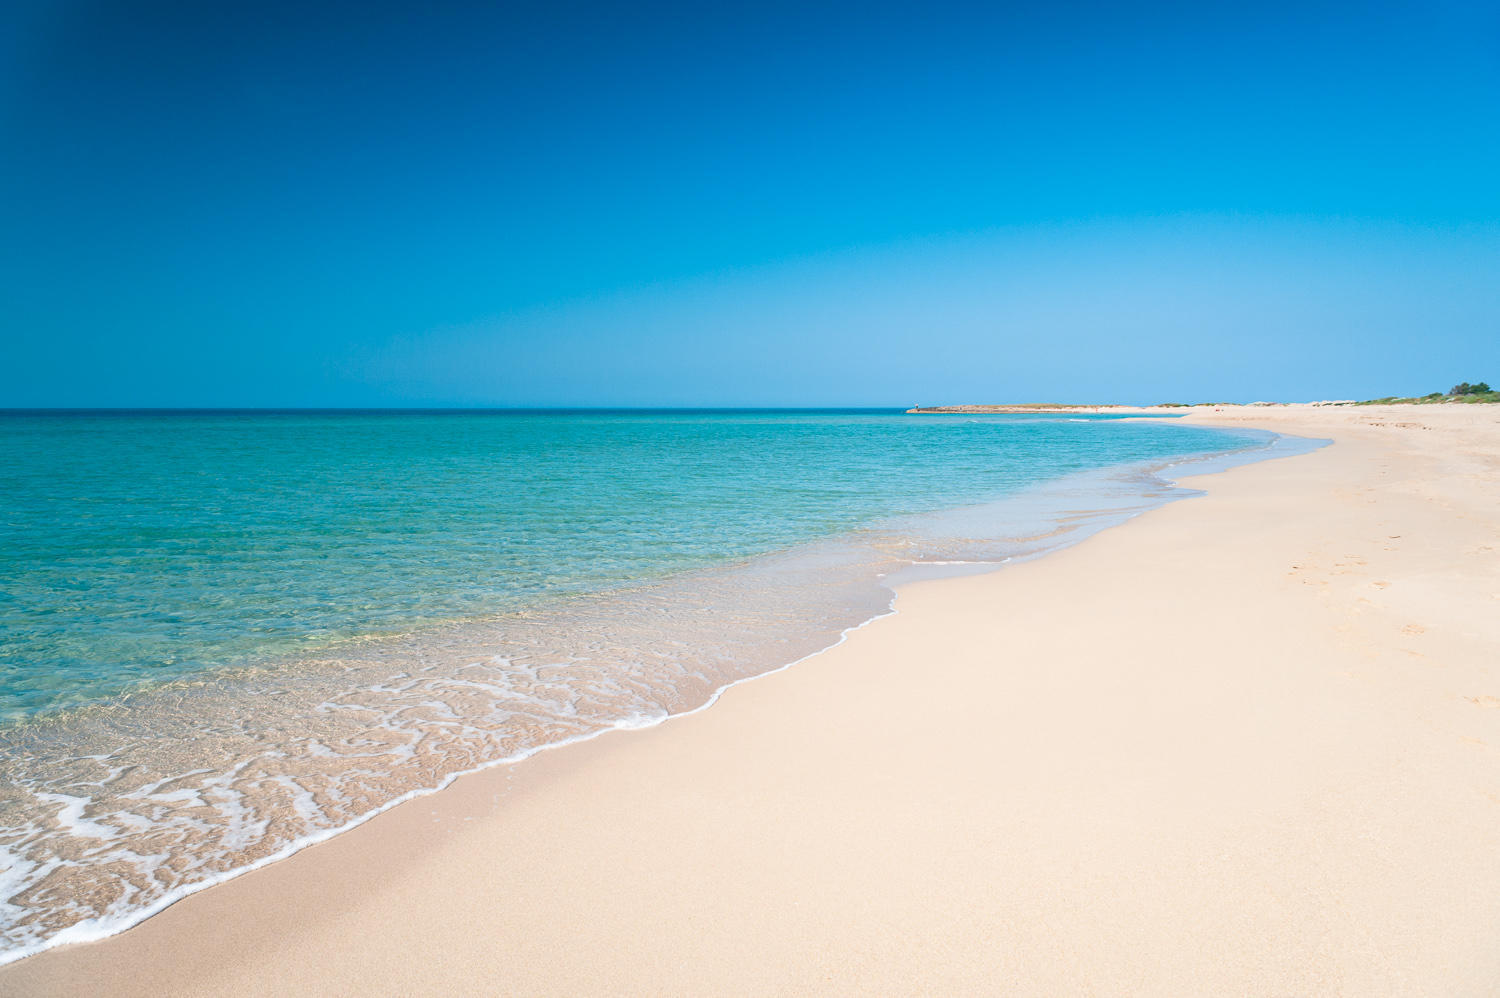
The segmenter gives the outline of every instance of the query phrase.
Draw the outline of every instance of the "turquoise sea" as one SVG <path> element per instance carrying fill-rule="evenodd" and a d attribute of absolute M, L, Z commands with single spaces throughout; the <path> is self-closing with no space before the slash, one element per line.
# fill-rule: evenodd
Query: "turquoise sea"
<path fill-rule="evenodd" d="M 652 412 L 64 412 L 0 414 L 0 958 L 117 930 L 190 891 L 313 842 L 458 774 L 616 727 L 648 724 L 707 703 L 727 684 L 789 664 L 890 608 L 893 576 L 1033 556 L 1179 495 L 1160 472 L 1176 462 L 1232 451 L 1246 459 L 1276 452 L 1271 434 L 1099 417 L 926 417 L 886 411 L 676 411 Z"/>

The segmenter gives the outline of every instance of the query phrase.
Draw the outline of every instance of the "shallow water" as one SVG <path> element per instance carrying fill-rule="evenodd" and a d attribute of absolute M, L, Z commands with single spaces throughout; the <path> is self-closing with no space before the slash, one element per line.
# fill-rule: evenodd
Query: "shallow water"
<path fill-rule="evenodd" d="M 724 685 L 777 668 L 836 642 L 841 633 L 890 609 L 892 575 L 1033 556 L 1182 494 L 1152 472 L 1179 460 L 1228 450 L 1257 455 L 1270 435 L 1142 421 L 1034 417 L 936 418 L 872 412 L 516 413 L 65 414 L 0 416 L 0 778 L 0 943 L 12 957 L 50 942 L 112 932 L 197 887 L 277 857 L 465 772 L 616 727 L 648 724 L 707 703 Z"/>

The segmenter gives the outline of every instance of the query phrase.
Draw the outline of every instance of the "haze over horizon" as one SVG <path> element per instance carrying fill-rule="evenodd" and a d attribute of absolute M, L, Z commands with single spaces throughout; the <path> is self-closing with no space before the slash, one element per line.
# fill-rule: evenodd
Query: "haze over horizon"
<path fill-rule="evenodd" d="M 434 5 L 23 1 L 7 11 L 0 41 L 0 200 L 5 327 L 0 406 L 270 406 L 905 405 L 979 401 L 1255 401 L 1421 394 L 1500 372 L 1500 12 L 1488 4 L 1142 6 L 757 5 Z"/>

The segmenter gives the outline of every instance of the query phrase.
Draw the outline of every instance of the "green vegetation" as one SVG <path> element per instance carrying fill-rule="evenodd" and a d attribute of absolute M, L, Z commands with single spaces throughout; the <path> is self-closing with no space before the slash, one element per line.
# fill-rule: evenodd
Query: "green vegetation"
<path fill-rule="evenodd" d="M 1447 393 L 1435 392 L 1419 397 L 1398 397 L 1390 396 L 1356 403 L 1362 405 L 1412 404 L 1489 403 L 1500 403 L 1500 393 L 1494 390 L 1486 383 L 1481 381 L 1473 384 L 1462 382 L 1455 386 Z"/>

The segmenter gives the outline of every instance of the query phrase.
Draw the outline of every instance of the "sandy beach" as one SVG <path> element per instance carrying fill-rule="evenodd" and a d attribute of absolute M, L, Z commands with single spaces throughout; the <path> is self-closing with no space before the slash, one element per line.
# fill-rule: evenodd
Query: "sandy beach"
<path fill-rule="evenodd" d="M 1500 406 L 1222 408 L 1187 417 L 1333 439 L 1320 451 L 1185 481 L 1207 494 L 1154 511 L 1075 547 L 986 575 L 915 583 L 900 590 L 896 611 L 796 667 L 732 688 L 711 708 L 649 730 L 616 733 L 461 780 L 296 856 L 184 900 L 134 929 L 100 943 L 59 948 L 0 969 L 0 992 L 8 995 L 731 994 L 1493 994 L 1500 989 Z"/>

